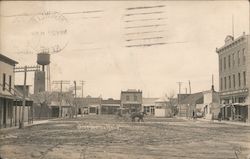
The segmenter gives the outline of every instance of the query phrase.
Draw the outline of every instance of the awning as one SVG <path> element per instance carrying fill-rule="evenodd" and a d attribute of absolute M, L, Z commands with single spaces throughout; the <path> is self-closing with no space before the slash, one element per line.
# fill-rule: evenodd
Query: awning
<path fill-rule="evenodd" d="M 244 103 L 231 103 L 229 104 L 224 104 L 220 105 L 220 108 L 234 106 L 246 106 L 250 105 L 250 104 Z"/>
<path fill-rule="evenodd" d="M 250 104 L 244 103 L 234 103 L 231 105 L 238 106 L 248 106 Z"/>
<path fill-rule="evenodd" d="M 120 104 L 100 104 L 103 106 L 109 106 L 116 107 L 120 107 Z"/>
<path fill-rule="evenodd" d="M 0 94 L 0 98 L 15 99 L 15 96 L 10 95 Z"/>

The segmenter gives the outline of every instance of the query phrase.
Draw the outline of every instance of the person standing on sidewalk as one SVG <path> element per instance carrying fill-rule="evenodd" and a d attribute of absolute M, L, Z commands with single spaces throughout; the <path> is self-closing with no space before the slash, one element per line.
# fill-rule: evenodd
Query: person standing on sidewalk
<path fill-rule="evenodd" d="M 222 113 L 220 111 L 218 115 L 218 120 L 221 121 L 222 119 Z"/>

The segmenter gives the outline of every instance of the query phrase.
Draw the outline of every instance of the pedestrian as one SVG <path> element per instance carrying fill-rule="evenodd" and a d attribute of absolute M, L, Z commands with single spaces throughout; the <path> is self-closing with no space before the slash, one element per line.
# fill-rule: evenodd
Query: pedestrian
<path fill-rule="evenodd" d="M 218 115 L 218 120 L 221 121 L 222 117 L 222 113 L 220 111 Z"/>
<path fill-rule="evenodd" d="M 195 111 L 193 109 L 193 113 L 192 118 L 195 119 Z"/>

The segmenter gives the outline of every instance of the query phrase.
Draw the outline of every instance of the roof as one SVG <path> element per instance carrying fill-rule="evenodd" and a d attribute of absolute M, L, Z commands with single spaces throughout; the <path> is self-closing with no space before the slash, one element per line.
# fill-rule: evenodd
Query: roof
<path fill-rule="evenodd" d="M 84 105 L 84 106 L 95 105 L 95 104 L 100 105 L 101 103 L 101 98 L 99 97 L 86 97 L 82 98 L 77 98 L 75 99 L 77 103 Z"/>
<path fill-rule="evenodd" d="M 191 94 L 187 96 L 187 97 L 182 100 L 179 101 L 180 104 L 202 104 L 203 102 L 203 92 L 199 92 L 197 93 Z"/>
<path fill-rule="evenodd" d="M 121 93 L 142 93 L 142 91 L 140 90 L 133 89 L 129 89 L 125 91 L 121 91 Z"/>
<path fill-rule="evenodd" d="M 0 54 L 0 61 L 4 62 L 10 65 L 15 66 L 17 64 L 19 63 L 15 61 L 16 60 L 11 59 L 8 57 L 2 54 Z"/>
<path fill-rule="evenodd" d="M 169 100 L 165 97 L 160 97 L 162 98 L 158 98 L 155 102 L 159 103 L 160 102 L 167 102 Z"/>
<path fill-rule="evenodd" d="M 143 98 L 142 100 L 142 104 L 145 105 L 155 105 L 155 101 L 160 98 Z"/>
<path fill-rule="evenodd" d="M 242 41 L 248 37 L 250 35 L 245 35 L 245 33 L 242 33 L 244 34 L 238 37 L 239 38 L 233 39 L 235 38 L 229 35 L 227 36 L 225 40 L 225 44 L 221 47 L 220 48 L 216 48 L 216 52 L 219 53 L 225 49 L 229 46 L 231 46 L 237 43 Z"/>
<path fill-rule="evenodd" d="M 104 104 L 120 104 L 121 102 L 121 100 L 116 100 L 111 98 L 106 100 L 101 100 L 101 103 Z"/>

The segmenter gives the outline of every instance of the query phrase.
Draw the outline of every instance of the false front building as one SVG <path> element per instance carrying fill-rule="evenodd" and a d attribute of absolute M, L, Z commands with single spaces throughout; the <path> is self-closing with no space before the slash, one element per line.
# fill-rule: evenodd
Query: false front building
<path fill-rule="evenodd" d="M 249 96 L 250 80 L 250 53 L 249 49 L 250 43 L 249 35 L 245 35 L 245 32 L 241 36 L 236 39 L 231 36 L 227 36 L 225 40 L 225 44 L 221 47 L 216 49 L 216 51 L 219 57 L 219 79 L 220 97 L 221 111 L 222 119 L 229 120 L 250 121 L 249 112 L 249 106 L 250 100 Z"/>
<path fill-rule="evenodd" d="M 2 54 L 0 54 L 0 128 L 5 127 L 12 126 L 13 122 L 14 120 L 15 122 L 13 111 L 13 102 L 15 98 L 14 91 L 13 86 L 14 88 L 14 68 L 17 63 L 17 62 L 9 58 Z"/>
<path fill-rule="evenodd" d="M 135 112 L 139 112 L 142 111 L 142 92 L 141 90 L 129 89 L 126 91 L 121 91 L 121 108 L 123 108 L 127 110 L 128 110 L 129 113 Z"/>

